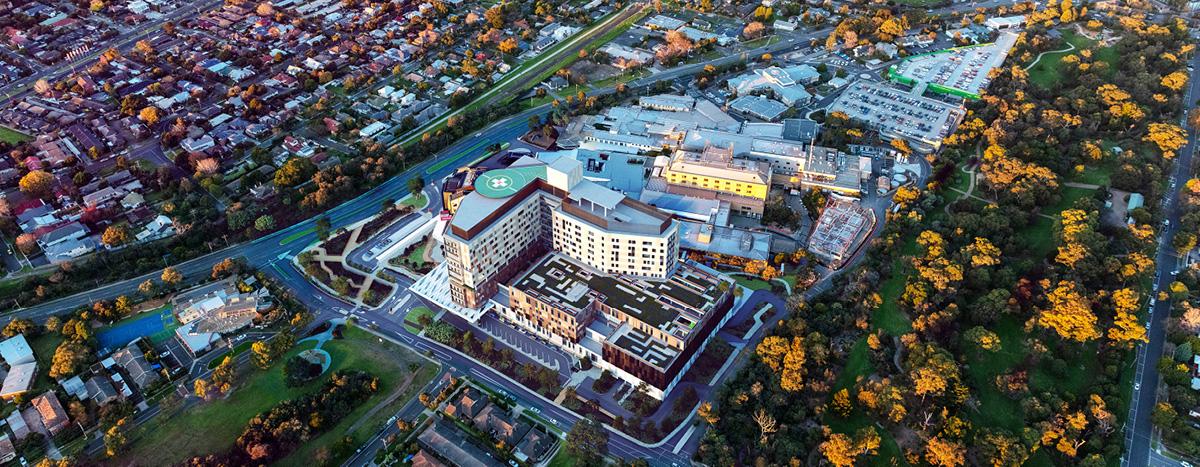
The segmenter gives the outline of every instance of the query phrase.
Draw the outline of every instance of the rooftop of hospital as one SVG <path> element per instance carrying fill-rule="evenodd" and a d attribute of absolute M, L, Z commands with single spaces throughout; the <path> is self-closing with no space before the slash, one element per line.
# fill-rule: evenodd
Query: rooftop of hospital
<path fill-rule="evenodd" d="M 506 168 L 488 171 L 478 176 L 475 181 L 475 190 L 464 198 L 450 222 L 452 233 L 462 234 L 486 230 L 494 221 L 511 210 L 521 201 L 540 192 L 563 199 L 557 210 L 609 231 L 658 234 L 665 232 L 671 221 L 669 216 L 613 190 L 583 178 L 582 162 L 570 157 L 559 157 L 540 160 L 533 157 L 523 157 Z M 535 189 L 531 191 L 527 189 L 532 185 Z"/>
<path fill-rule="evenodd" d="M 611 275 L 595 270 L 560 253 L 551 253 L 543 258 L 512 283 L 512 287 L 568 312 L 579 313 L 591 304 L 593 300 L 686 342 L 690 332 L 706 318 L 729 287 L 720 285 L 728 281 L 684 261 L 665 281 Z"/>

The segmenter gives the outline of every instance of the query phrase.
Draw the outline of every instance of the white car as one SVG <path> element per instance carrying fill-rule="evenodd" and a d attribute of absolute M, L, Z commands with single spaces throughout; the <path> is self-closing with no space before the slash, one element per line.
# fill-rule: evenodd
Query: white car
<path fill-rule="evenodd" d="M 1134 386 L 1134 390 L 1140 390 L 1140 382 L 1135 382 Z"/>

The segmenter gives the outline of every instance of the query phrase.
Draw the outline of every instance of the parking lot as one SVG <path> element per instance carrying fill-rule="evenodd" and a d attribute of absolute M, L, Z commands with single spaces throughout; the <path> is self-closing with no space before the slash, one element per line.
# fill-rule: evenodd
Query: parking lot
<path fill-rule="evenodd" d="M 550 345 L 542 342 L 535 337 L 524 333 L 510 325 L 501 322 L 494 314 L 489 313 L 479 320 L 478 326 L 494 337 L 524 354 L 561 373 L 570 376 L 572 358 L 562 351 L 554 348 Z"/>

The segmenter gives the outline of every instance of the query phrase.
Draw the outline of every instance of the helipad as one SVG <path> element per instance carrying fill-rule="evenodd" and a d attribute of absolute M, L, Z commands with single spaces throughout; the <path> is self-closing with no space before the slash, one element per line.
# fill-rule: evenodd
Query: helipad
<path fill-rule="evenodd" d="M 546 180 L 546 165 L 538 166 L 531 166 L 500 169 L 488 171 L 478 177 L 474 184 L 475 191 L 483 196 L 496 199 L 510 197 L 530 183 L 539 178 Z"/>

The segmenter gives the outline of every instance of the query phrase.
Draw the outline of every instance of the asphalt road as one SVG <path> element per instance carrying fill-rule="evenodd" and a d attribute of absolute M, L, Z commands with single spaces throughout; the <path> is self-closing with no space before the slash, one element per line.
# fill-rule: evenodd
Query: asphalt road
<path fill-rule="evenodd" d="M 1126 443 L 1129 449 L 1122 463 L 1123 466 L 1141 467 L 1148 466 L 1181 465 L 1178 461 L 1163 456 L 1159 449 L 1153 424 L 1149 418 L 1158 399 L 1159 375 L 1157 363 L 1163 352 L 1167 319 L 1170 314 L 1170 301 L 1158 301 L 1150 310 L 1149 342 L 1138 347 L 1135 382 L 1128 421 L 1126 427 Z M 1166 217 L 1171 223 L 1161 234 L 1156 261 L 1156 277 L 1152 286 L 1155 292 L 1168 289 L 1173 279 L 1172 273 L 1180 267 L 1180 259 L 1171 245 L 1172 240 L 1179 228 L 1182 211 L 1178 197 L 1180 189 L 1191 176 L 1193 156 L 1200 147 L 1200 138 L 1194 130 L 1189 132 L 1187 144 L 1178 154 L 1172 175 L 1176 185 L 1163 195 L 1166 202 Z M 1184 117 L 1197 105 L 1195 99 L 1200 95 L 1200 80 L 1193 72 L 1183 99 L 1185 104 Z M 1200 54 L 1194 54 L 1190 64 L 1195 68 L 1200 66 Z"/>

